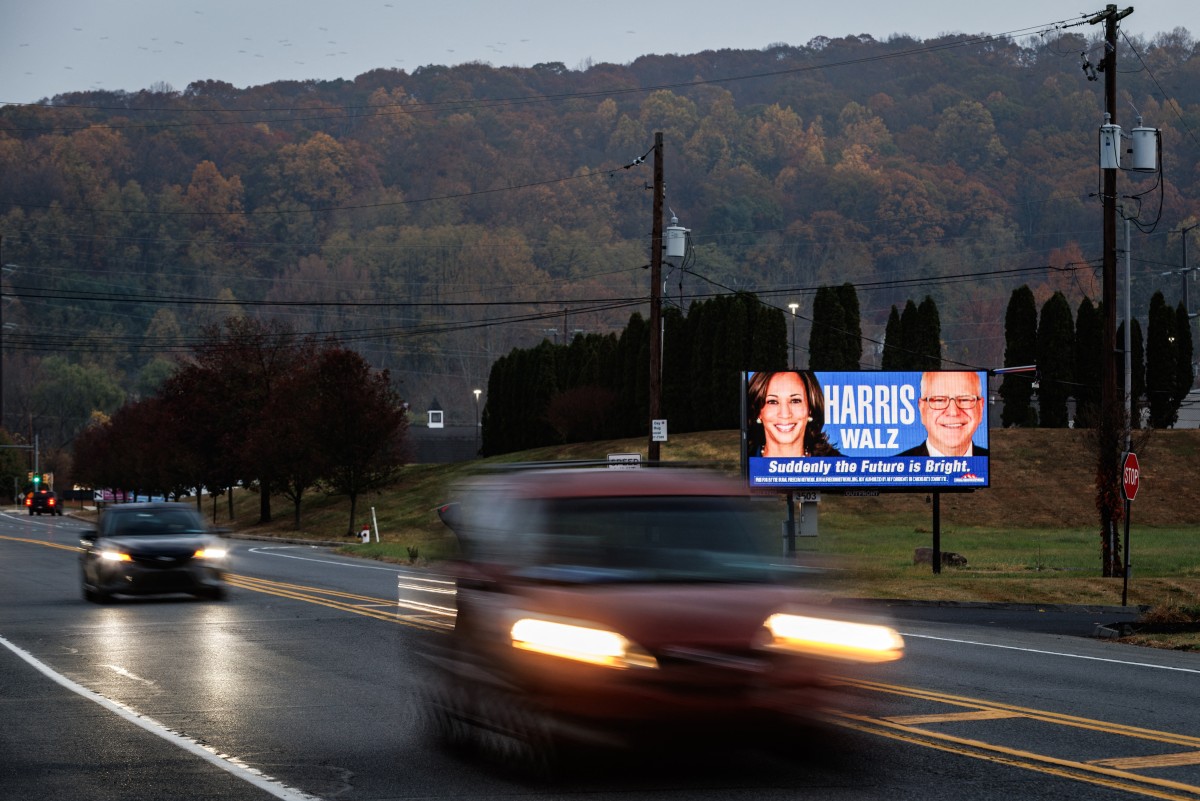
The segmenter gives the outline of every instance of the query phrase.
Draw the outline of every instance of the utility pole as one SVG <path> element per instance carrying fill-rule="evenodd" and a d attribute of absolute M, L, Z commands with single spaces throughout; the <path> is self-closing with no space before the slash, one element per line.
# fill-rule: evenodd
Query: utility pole
<path fill-rule="evenodd" d="M 1116 522 L 1120 514 L 1119 503 L 1120 491 L 1119 436 L 1124 427 L 1132 424 L 1126 418 L 1124 406 L 1118 399 L 1117 378 L 1122 353 L 1117 349 L 1116 328 L 1117 166 L 1102 167 L 1103 243 L 1102 266 L 1103 342 L 1101 412 L 1098 455 L 1097 488 L 1101 519 L 1103 577 L 1116 576 L 1118 564 Z M 1117 22 L 1132 12 L 1132 7 L 1119 12 L 1116 5 L 1108 4 L 1105 11 L 1088 20 L 1092 24 L 1105 23 L 1105 53 L 1102 65 L 1105 77 L 1105 124 L 1116 125 L 1117 89 Z M 1116 144 L 1119 152 L 1121 146 L 1118 135 Z"/>
<path fill-rule="evenodd" d="M 662 338 L 661 324 L 661 278 L 663 258 L 663 205 L 664 199 L 663 132 L 655 132 L 654 155 L 653 217 L 651 251 L 651 286 L 649 375 L 649 423 L 648 462 L 660 461 L 660 443 L 654 439 L 653 421 L 660 418 L 661 412 Z"/>

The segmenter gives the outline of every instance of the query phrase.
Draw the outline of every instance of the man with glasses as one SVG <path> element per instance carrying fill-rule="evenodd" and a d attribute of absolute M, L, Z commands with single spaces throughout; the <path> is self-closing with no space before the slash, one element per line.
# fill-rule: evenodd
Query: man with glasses
<path fill-rule="evenodd" d="M 979 375 L 974 372 L 931 372 L 922 374 L 919 407 L 922 421 L 927 433 L 926 441 L 915 447 L 901 453 L 900 456 L 936 456 L 955 457 L 988 455 L 988 449 L 973 445 L 973 437 L 983 418 L 984 399 Z"/>

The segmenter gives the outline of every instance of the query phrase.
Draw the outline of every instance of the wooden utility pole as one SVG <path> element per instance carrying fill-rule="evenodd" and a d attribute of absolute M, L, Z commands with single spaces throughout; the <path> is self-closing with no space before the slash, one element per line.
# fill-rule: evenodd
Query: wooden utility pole
<path fill-rule="evenodd" d="M 1122 431 L 1132 423 L 1126 419 L 1124 403 L 1118 392 L 1117 376 L 1123 371 L 1124 352 L 1118 349 L 1116 340 L 1117 168 L 1102 168 L 1103 245 L 1102 266 L 1103 345 L 1101 408 L 1098 436 L 1099 442 L 1096 480 L 1101 523 L 1103 576 L 1110 577 L 1118 574 L 1119 556 L 1116 523 L 1120 516 L 1120 485 L 1119 442 Z M 1105 22 L 1105 53 L 1102 64 L 1105 80 L 1105 99 L 1106 123 L 1117 125 L 1117 22 L 1132 12 L 1132 7 L 1119 12 L 1116 5 L 1109 4 L 1105 11 L 1088 20 L 1093 24 Z M 1122 149 L 1118 136 L 1117 149 Z"/>
<path fill-rule="evenodd" d="M 649 376 L 649 424 L 648 461 L 657 462 L 660 458 L 660 443 L 654 440 L 653 421 L 661 417 L 662 342 L 661 294 L 663 251 L 663 207 L 664 201 L 663 132 L 655 132 L 654 155 L 653 217 L 651 251 L 651 284 Z"/>

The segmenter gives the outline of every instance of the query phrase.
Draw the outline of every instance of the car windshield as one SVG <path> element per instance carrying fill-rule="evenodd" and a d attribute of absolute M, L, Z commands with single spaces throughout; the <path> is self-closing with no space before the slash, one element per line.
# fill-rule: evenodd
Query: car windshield
<path fill-rule="evenodd" d="M 203 532 L 204 526 L 198 517 L 188 509 L 166 510 L 140 510 L 136 512 L 112 512 L 107 522 L 107 533 L 111 536 L 158 536 L 166 534 L 193 534 Z"/>
<path fill-rule="evenodd" d="M 508 555 L 523 564 L 514 572 L 522 578 L 565 583 L 650 582 L 754 582 L 778 580 L 786 570 L 775 557 L 779 543 L 770 534 L 773 528 L 760 509 L 764 505 L 737 498 L 698 496 L 665 497 L 573 498 L 527 502 L 509 532 L 518 532 L 519 542 L 508 541 L 507 546 L 516 549 Z"/>

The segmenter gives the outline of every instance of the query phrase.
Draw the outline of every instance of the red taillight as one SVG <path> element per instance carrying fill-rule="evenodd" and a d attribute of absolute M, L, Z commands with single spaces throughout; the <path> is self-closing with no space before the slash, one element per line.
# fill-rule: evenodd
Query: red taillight
<path fill-rule="evenodd" d="M 32 497 L 30 496 L 25 499 L 25 506 L 30 507 L 32 506 Z"/>
<path fill-rule="evenodd" d="M 56 499 L 55 498 L 52 498 L 48 499 L 48 506 L 53 507 L 54 507 L 56 503 Z"/>

